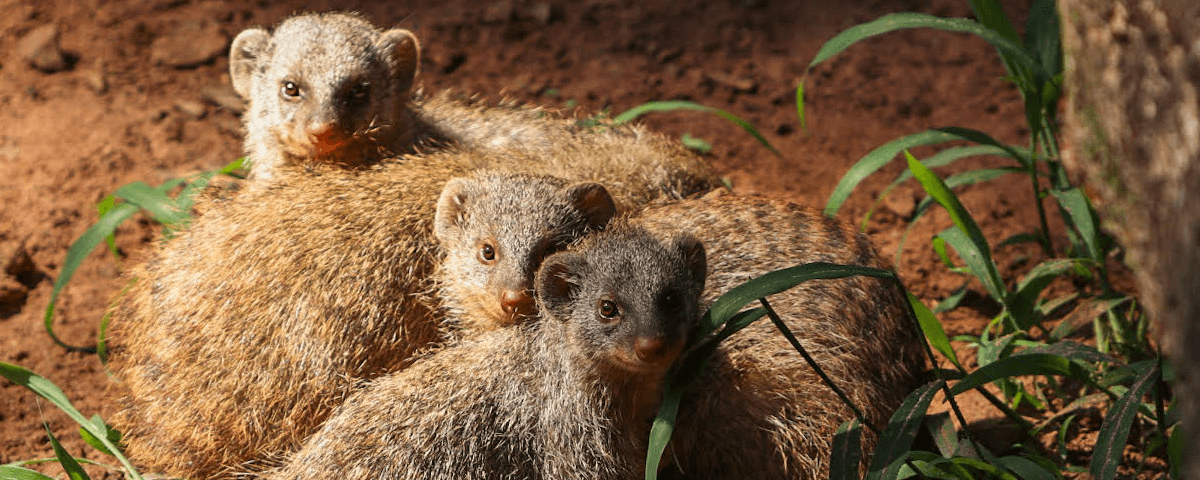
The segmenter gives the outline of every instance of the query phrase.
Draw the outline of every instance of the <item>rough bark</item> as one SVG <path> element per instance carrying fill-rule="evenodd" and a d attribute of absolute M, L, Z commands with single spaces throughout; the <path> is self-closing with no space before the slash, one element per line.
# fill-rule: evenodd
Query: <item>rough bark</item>
<path fill-rule="evenodd" d="M 1173 360 L 1180 378 L 1174 390 L 1180 402 L 1184 432 L 1184 478 L 1200 479 L 1200 347 L 1193 344 L 1200 338 L 1200 188 L 1200 26 L 1200 7 L 1195 0 L 1059 0 L 1066 60 L 1065 88 L 1068 98 L 1065 131 L 1073 147 L 1064 151 L 1065 166 L 1099 194 L 1102 218 L 1127 251 L 1145 308 L 1153 320 L 1164 352 Z"/>

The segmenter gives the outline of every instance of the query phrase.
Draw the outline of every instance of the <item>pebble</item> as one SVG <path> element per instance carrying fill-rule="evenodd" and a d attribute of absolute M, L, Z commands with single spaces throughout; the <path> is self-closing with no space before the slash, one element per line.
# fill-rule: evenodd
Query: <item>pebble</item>
<path fill-rule="evenodd" d="M 48 24 L 36 28 L 32 30 L 19 40 L 17 47 L 18 54 L 27 60 L 31 66 L 46 73 L 50 73 L 66 69 L 69 64 L 59 45 L 59 32 L 56 26 L 52 24 Z"/>
<path fill-rule="evenodd" d="M 205 105 L 197 101 L 185 100 L 180 100 L 175 103 L 175 109 L 193 118 L 202 118 L 207 112 Z"/>
<path fill-rule="evenodd" d="M 176 30 L 155 39 L 150 46 L 150 57 L 152 62 L 157 65 L 163 65 L 181 69 L 192 68 L 212 61 L 226 52 L 229 45 L 229 38 L 221 32 L 217 24 L 185 24 Z"/>
<path fill-rule="evenodd" d="M 736 77 L 720 72 L 705 72 L 705 77 L 712 82 L 729 87 L 738 92 L 752 92 L 757 88 L 757 84 L 751 79 Z"/>
<path fill-rule="evenodd" d="M 202 99 L 219 107 L 237 114 L 243 113 L 246 107 L 246 103 L 229 85 L 217 84 L 215 85 L 207 85 L 201 88 L 200 93 Z"/>

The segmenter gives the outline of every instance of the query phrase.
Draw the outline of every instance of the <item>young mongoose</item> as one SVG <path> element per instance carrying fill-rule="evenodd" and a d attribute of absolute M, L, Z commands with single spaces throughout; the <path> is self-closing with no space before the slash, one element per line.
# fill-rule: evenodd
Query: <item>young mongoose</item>
<path fill-rule="evenodd" d="M 469 331 L 481 331 L 511 325 L 534 313 L 533 282 L 535 273 L 545 257 L 565 248 L 591 231 L 601 230 L 616 212 L 614 203 L 606 189 L 598 183 L 569 183 L 556 177 L 525 174 L 510 174 L 486 171 L 468 177 L 451 179 L 446 185 L 438 201 L 434 224 L 434 234 L 440 244 L 444 255 L 437 274 L 441 295 L 451 317 Z"/>
<path fill-rule="evenodd" d="M 853 416 L 769 321 L 762 320 L 733 336 L 722 345 L 682 405 L 672 447 L 677 468 L 689 478 L 816 478 L 827 473 L 829 448 L 835 428 Z M 880 279 L 860 278 L 809 282 L 769 299 L 791 330 L 839 386 L 862 408 L 870 421 L 880 426 L 914 386 L 923 365 L 920 335 L 909 328 L 902 299 L 893 286 Z M 633 221 L 660 234 L 684 230 L 702 240 L 708 253 L 706 303 L 747 280 L 772 270 L 818 261 L 887 268 L 866 237 L 844 222 L 824 217 L 818 211 L 779 201 L 710 195 L 705 198 L 652 206 L 635 215 Z M 446 258 L 441 275 L 448 307 L 478 323 L 508 324 L 514 318 L 502 308 L 505 298 L 492 293 L 490 306 L 473 296 L 469 302 L 455 295 L 454 281 L 469 283 L 468 294 L 478 285 L 515 284 L 513 266 L 535 265 L 540 259 L 536 245 L 567 242 L 546 212 L 540 205 L 563 201 L 560 183 L 511 174 L 455 180 L 471 185 L 457 215 L 472 222 L 457 222 L 465 232 L 453 237 L 439 237 Z M 492 238 L 491 224 L 519 235 L 494 241 L 516 255 L 488 264 L 477 260 L 481 238 Z M 523 202 L 524 210 L 504 200 L 520 187 L 522 197 L 542 200 Z M 436 229 L 444 229 L 440 209 Z M 538 236 L 537 231 L 555 232 L 553 236 Z"/>
<path fill-rule="evenodd" d="M 250 186 L 259 186 L 286 172 L 284 166 L 308 168 L 319 163 L 357 169 L 384 161 L 397 154 L 434 150 L 453 144 L 485 152 L 513 150 L 540 160 L 539 171 L 576 181 L 603 181 L 611 187 L 620 205 L 639 204 L 658 197 L 677 198 L 712 189 L 720 183 L 707 164 L 675 143 L 634 126 L 582 125 L 539 108 L 483 105 L 478 102 L 456 100 L 451 94 L 413 95 L 412 88 L 420 53 L 417 39 L 405 29 L 378 30 L 358 15 L 345 13 L 303 14 L 283 21 L 272 34 L 261 28 L 246 29 L 235 38 L 230 51 L 230 73 L 234 89 L 250 103 L 243 117 L 246 130 L 245 153 L 252 163 Z"/>
<path fill-rule="evenodd" d="M 697 319 L 705 268 L 704 248 L 686 234 L 662 237 L 624 225 L 615 225 L 568 250 L 547 257 L 535 280 L 539 317 L 514 327 L 486 332 L 427 355 L 407 369 L 375 380 L 348 400 L 284 467 L 266 476 L 270 479 L 287 480 L 346 478 L 406 479 L 631 479 L 643 473 L 647 437 L 665 373 L 683 349 L 686 336 Z"/>

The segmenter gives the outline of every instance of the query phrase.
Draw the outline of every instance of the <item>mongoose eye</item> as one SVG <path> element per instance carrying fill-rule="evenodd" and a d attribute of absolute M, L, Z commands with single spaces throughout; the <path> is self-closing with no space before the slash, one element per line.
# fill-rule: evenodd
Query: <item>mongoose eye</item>
<path fill-rule="evenodd" d="M 479 253 L 479 257 L 481 262 L 486 263 L 490 263 L 495 261 L 495 250 L 493 246 L 489 244 L 485 243 L 481 245 Z"/>
<path fill-rule="evenodd" d="M 283 84 L 281 91 L 284 96 L 289 97 L 299 97 L 300 93 L 300 87 L 293 82 L 288 81 Z"/>
<path fill-rule="evenodd" d="M 612 300 L 602 300 L 598 302 L 598 312 L 602 318 L 610 320 L 616 319 L 620 313 L 618 306 Z"/>
<path fill-rule="evenodd" d="M 662 298 L 662 304 L 665 309 L 670 310 L 674 310 L 680 308 L 680 297 L 678 292 L 672 291 L 667 291 Z"/>
<path fill-rule="evenodd" d="M 349 93 L 349 98 L 352 103 L 360 105 L 367 103 L 369 96 L 369 83 L 360 83 L 352 88 L 352 89 Z"/>

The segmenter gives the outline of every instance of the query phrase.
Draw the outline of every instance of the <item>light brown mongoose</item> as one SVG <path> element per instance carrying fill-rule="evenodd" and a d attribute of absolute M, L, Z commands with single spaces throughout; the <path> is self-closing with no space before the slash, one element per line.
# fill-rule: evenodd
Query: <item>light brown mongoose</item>
<path fill-rule="evenodd" d="M 404 479 L 631 479 L 642 475 L 650 421 L 657 406 L 664 375 L 682 351 L 689 332 L 697 320 L 706 260 L 701 244 L 687 235 L 658 236 L 626 225 L 615 225 L 566 251 L 549 256 L 536 276 L 536 296 L 540 313 L 536 321 L 483 333 L 422 357 L 408 369 L 377 379 L 348 400 L 284 467 L 266 476 L 270 479 L 289 480 L 347 478 Z"/>
<path fill-rule="evenodd" d="M 635 126 L 583 125 L 540 108 L 484 105 L 480 102 L 456 100 L 452 94 L 413 95 L 412 88 L 420 53 L 417 39 L 405 29 L 378 30 L 358 15 L 343 13 L 297 15 L 282 22 L 272 34 L 261 28 L 246 29 L 234 39 L 230 52 L 230 73 L 234 89 L 250 103 L 243 117 L 246 130 L 246 156 L 252 161 L 250 186 L 259 185 L 279 175 L 283 165 L 305 167 L 322 164 L 359 168 L 381 162 L 397 154 L 434 150 L 450 144 L 483 151 L 514 150 L 542 161 L 541 171 L 575 181 L 605 181 L 621 206 L 640 204 L 658 197 L 677 198 L 714 188 L 720 183 L 707 165 L 676 143 Z"/>
<path fill-rule="evenodd" d="M 817 478 L 828 473 L 828 455 L 834 430 L 853 415 L 824 384 L 772 324 L 764 318 L 724 342 L 681 406 L 671 456 L 684 476 L 691 478 Z M 924 367 L 920 335 L 911 328 L 904 303 L 894 286 L 880 279 L 862 278 L 808 282 L 769 299 L 798 339 L 874 424 L 881 426 L 916 383 Z M 686 231 L 705 243 L 709 266 L 705 303 L 747 280 L 770 271 L 816 261 L 887 268 L 866 237 L 844 222 L 825 217 L 815 210 L 784 202 L 724 195 L 709 195 L 704 198 L 651 206 L 634 215 L 634 222 L 660 234 Z M 474 234 L 439 239 L 446 256 L 442 283 L 500 284 L 487 276 L 512 276 L 512 265 L 471 265 L 478 246 L 473 237 L 488 232 L 488 225 L 504 225 L 505 231 L 522 233 L 495 242 L 524 255 L 500 259 L 515 265 L 534 264 L 540 260 L 536 246 L 548 243 L 549 238 L 527 232 L 556 232 L 542 205 L 562 196 L 561 184 L 520 175 L 491 175 L 458 180 L 471 195 L 458 215 L 471 219 Z M 477 297 L 468 302 L 447 294 L 448 306 L 480 323 L 506 324 L 512 320 L 502 307 L 505 298 L 492 293 L 490 305 Z M 517 188 L 523 188 L 522 198 L 543 199 L 523 202 L 524 210 L 505 200 Z M 442 287 L 447 293 L 456 291 L 453 285 Z"/>

